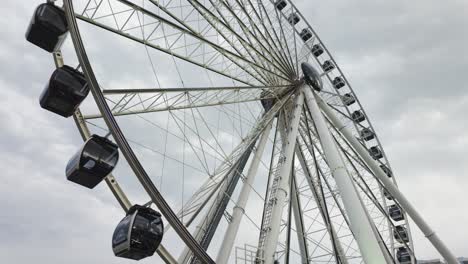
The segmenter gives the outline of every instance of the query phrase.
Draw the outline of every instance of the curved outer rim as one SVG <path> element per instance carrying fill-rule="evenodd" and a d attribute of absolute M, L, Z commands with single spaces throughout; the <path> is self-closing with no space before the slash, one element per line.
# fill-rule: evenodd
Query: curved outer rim
<path fill-rule="evenodd" d="M 172 227 L 186 244 L 192 251 L 194 255 L 205 263 L 215 263 L 203 248 L 197 242 L 183 224 L 179 220 L 176 215 L 162 196 L 140 163 L 123 134 L 103 96 L 86 53 L 81 37 L 75 16 L 72 0 L 64 0 L 64 8 L 69 26 L 70 31 L 74 46 L 78 59 L 90 86 L 94 99 L 101 113 L 106 124 L 119 147 L 126 159 L 129 165 L 148 194 Z"/>
<path fill-rule="evenodd" d="M 365 117 L 370 129 L 374 132 L 376 142 L 378 146 L 382 152 L 383 156 L 385 162 L 381 162 L 384 164 L 392 171 L 393 171 L 384 149 L 374 128 L 356 94 L 352 88 L 348 80 L 323 42 L 313 28 L 294 4 L 291 0 L 285 0 L 290 4 L 293 11 L 298 14 L 311 32 L 317 41 L 323 48 L 325 53 L 330 59 L 335 66 L 335 70 L 339 73 L 338 75 L 342 77 L 346 85 L 355 99 L 358 106 L 359 110 L 361 110 Z M 408 232 L 409 238 L 409 247 L 412 252 L 414 257 L 414 252 L 413 241 L 407 215 L 404 211 L 405 220 L 404 221 Z M 358 126 L 362 126 L 358 124 L 351 119 L 355 128 L 358 133 L 359 131 Z M 351 112 L 346 104 L 342 103 L 348 113 L 349 116 L 351 116 Z M 337 88 L 332 85 L 333 88 L 340 97 L 341 101 L 342 99 L 341 94 Z M 394 244 L 393 240 L 393 232 L 390 232 L 391 243 L 393 248 Z M 387 208 L 386 200 L 382 192 L 381 194 L 383 198 L 384 207 Z M 300 36 L 300 32 L 294 25 L 293 27 L 294 31 Z M 392 178 L 393 183 L 397 186 L 396 177 L 395 179 L 395 173 Z M 326 76 L 330 83 L 332 82 L 331 78 L 327 71 Z M 318 58 L 312 55 L 317 63 L 320 65 Z M 274 4 L 276 0 L 270 0 L 271 3 Z M 282 12 L 280 12 L 285 18 L 287 16 Z M 363 142 L 366 146 L 366 142 Z M 412 258 L 412 262 L 415 260 Z"/>
<path fill-rule="evenodd" d="M 156 204 L 168 221 L 174 228 L 178 234 L 199 259 L 203 259 L 208 263 L 214 263 L 208 254 L 199 245 L 190 233 L 178 219 L 172 210 L 154 185 L 129 145 L 110 110 L 100 89 L 97 80 L 87 57 L 85 49 L 80 36 L 75 16 L 70 14 L 74 14 L 72 0 L 63 0 L 68 22 L 70 26 L 70 30 L 74 45 L 77 55 L 86 77 L 90 85 L 92 94 L 101 113 L 114 138 L 125 157 L 128 163 L 154 203 Z M 323 47 L 325 52 L 336 67 L 335 69 L 343 79 L 354 97 L 359 108 L 365 116 L 367 122 L 375 135 L 375 139 L 384 156 L 385 163 L 390 170 L 391 168 L 384 149 L 372 125 L 359 100 L 346 77 L 318 35 L 294 4 L 290 0 L 286 0 L 291 4 L 292 9 L 299 15 L 315 37 L 318 43 Z M 410 240 L 410 248 L 414 253 L 411 232 L 409 228 L 407 217 L 405 217 L 405 224 L 407 228 Z M 358 125 L 353 121 L 356 131 L 359 131 Z M 349 115 L 351 114 L 348 106 L 344 105 Z M 297 34 L 300 34 L 296 27 L 292 27 Z M 338 95 L 342 94 L 332 85 Z M 327 72 L 326 77 L 332 82 Z M 318 58 L 314 56 L 314 59 L 319 63 Z M 395 175 L 393 180 L 396 185 Z M 274 0 L 269 1 L 274 4 Z M 392 231 L 390 235 L 392 238 Z"/>

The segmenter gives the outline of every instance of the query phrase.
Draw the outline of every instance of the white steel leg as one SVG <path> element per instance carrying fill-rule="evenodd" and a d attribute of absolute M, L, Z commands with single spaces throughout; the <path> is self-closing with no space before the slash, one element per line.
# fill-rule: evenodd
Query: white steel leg
<path fill-rule="evenodd" d="M 370 264 L 377 263 L 387 263 L 385 256 L 385 252 L 383 252 L 372 228 L 373 223 L 369 218 L 353 182 L 345 167 L 344 163 L 335 143 L 329 131 L 325 120 L 319 108 L 314 94 L 310 88 L 304 90 L 306 100 L 308 105 L 319 136 L 324 153 L 342 197 L 343 203 L 350 221 L 350 225 L 365 262 Z"/>
<path fill-rule="evenodd" d="M 296 145 L 296 156 L 298 159 L 305 175 L 310 189 L 316 201 L 317 205 L 320 209 L 323 221 L 327 224 L 328 231 L 331 238 L 331 242 L 335 244 L 335 250 L 338 252 L 334 252 L 338 258 L 336 262 L 341 261 L 342 264 L 348 264 L 346 257 L 345 252 L 342 247 L 341 243 L 336 233 L 333 223 L 326 218 L 325 214 L 329 214 L 325 210 L 325 201 L 322 199 L 317 181 L 314 181 L 306 163 L 304 156 L 301 149 Z M 317 177 L 321 177 L 318 174 Z"/>
<path fill-rule="evenodd" d="M 303 214 L 299 198 L 297 187 L 296 179 L 293 179 L 292 183 L 292 189 L 291 187 L 292 192 L 291 194 L 292 206 L 295 222 L 299 246 L 299 250 L 301 257 L 301 264 L 308 264 L 309 262 L 308 249 L 306 236 L 307 236 L 305 232 L 303 218 Z M 294 177 L 294 174 L 291 176 Z"/>
<path fill-rule="evenodd" d="M 269 264 L 274 263 L 274 256 L 279 237 L 281 220 L 285 203 L 289 193 L 290 173 L 298 131 L 299 123 L 303 105 L 304 99 L 303 91 L 306 85 L 302 85 L 299 89 L 295 99 L 294 105 L 291 111 L 292 116 L 289 116 L 289 126 L 287 126 L 286 136 L 287 140 L 283 143 L 282 154 L 280 158 L 280 166 L 278 188 L 275 193 L 274 202 L 271 209 L 270 223 L 268 226 L 268 231 L 266 234 L 263 248 L 258 249 L 263 251 L 263 263 L 267 263 Z M 279 129 L 286 129 L 284 127 Z"/>
<path fill-rule="evenodd" d="M 325 114 L 326 114 L 330 121 L 340 132 L 352 146 L 361 157 L 366 164 L 371 169 L 374 174 L 382 183 L 388 191 L 413 220 L 423 233 L 439 252 L 448 264 L 457 264 L 458 262 L 455 256 L 440 239 L 406 198 L 392 182 L 367 151 L 344 125 L 334 114 L 332 110 L 328 106 L 321 98 L 317 97 L 318 104 Z"/>
<path fill-rule="evenodd" d="M 249 168 L 245 181 L 243 185 L 235 207 L 233 209 L 232 217 L 231 221 L 228 226 L 217 257 L 216 263 L 221 264 L 227 263 L 232 250 L 233 245 L 235 241 L 236 236 L 238 232 L 241 220 L 244 214 L 245 209 L 255 177 L 256 177 L 257 171 L 272 127 L 272 121 L 267 127 L 261 136 L 259 143 L 257 147 L 252 161 Z"/>

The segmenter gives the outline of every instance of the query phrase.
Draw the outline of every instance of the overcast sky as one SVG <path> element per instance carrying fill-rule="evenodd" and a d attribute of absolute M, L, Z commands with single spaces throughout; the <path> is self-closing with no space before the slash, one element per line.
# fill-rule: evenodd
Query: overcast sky
<path fill-rule="evenodd" d="M 371 119 L 389 158 L 401 189 L 424 217 L 457 256 L 468 256 L 468 211 L 466 193 L 468 186 L 468 124 L 466 116 L 468 109 L 468 92 L 466 78 L 468 70 L 468 2 L 463 0 L 439 1 L 389 1 L 363 0 L 357 1 L 335 0 L 325 1 L 304 0 L 295 2 L 332 53 L 346 75 Z M 103 183 L 91 192 L 64 180 L 64 165 L 80 144 L 80 138 L 72 121 L 52 115 L 39 108 L 38 97 L 53 68 L 52 58 L 25 41 L 24 34 L 34 7 L 42 1 L 23 1 L 3 0 L 0 14 L 0 23 L 2 30 L 0 45 L 0 159 L 0 199 L 3 203 L 0 219 L 0 259 L 5 263 L 133 263 L 129 261 L 114 258 L 110 246 L 110 237 L 116 223 L 122 216 L 121 210 Z M 416 253 L 421 258 L 438 257 L 437 253 L 413 224 L 413 232 Z"/>

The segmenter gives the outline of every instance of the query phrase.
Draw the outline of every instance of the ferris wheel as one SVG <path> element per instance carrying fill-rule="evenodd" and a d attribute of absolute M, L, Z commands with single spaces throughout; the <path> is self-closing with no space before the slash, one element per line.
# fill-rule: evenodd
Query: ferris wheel
<path fill-rule="evenodd" d="M 398 189 L 396 179 L 378 136 L 352 87 L 322 41 L 291 0 L 227 0 L 63 0 L 63 6 L 57 1 L 49 1 L 37 7 L 26 35 L 27 40 L 52 53 L 57 66 L 40 98 L 41 107 L 64 117 L 72 116 L 85 143 L 67 165 L 66 179 L 91 189 L 104 180 L 126 213 L 113 235 L 112 244 L 116 256 L 140 260 L 156 253 L 167 263 L 416 263 L 409 221 L 410 217 L 449 263 L 457 263 L 453 256 Z M 66 51 L 64 43 L 69 34 L 74 47 Z"/>

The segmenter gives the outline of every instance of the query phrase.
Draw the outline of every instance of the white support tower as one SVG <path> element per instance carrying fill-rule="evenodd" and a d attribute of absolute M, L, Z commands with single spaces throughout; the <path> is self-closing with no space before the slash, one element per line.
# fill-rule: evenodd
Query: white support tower
<path fill-rule="evenodd" d="M 374 160 L 368 152 L 351 133 L 346 127 L 333 113 L 326 103 L 319 97 L 317 97 L 318 104 L 330 121 L 346 139 L 356 151 L 378 179 L 379 179 L 387 190 L 413 220 L 423 233 L 439 252 L 448 264 L 457 264 L 458 262 L 455 256 L 440 239 L 406 198 L 402 193 L 387 176 L 385 173 Z"/>
<path fill-rule="evenodd" d="M 370 220 L 353 182 L 345 166 L 328 128 L 325 120 L 319 108 L 314 94 L 311 89 L 304 89 L 306 100 L 314 122 L 316 126 L 318 135 L 326 158 L 336 182 L 341 195 L 346 212 L 348 216 L 353 233 L 363 257 L 365 263 L 387 263 L 385 255 L 380 246 L 377 238 L 371 226 L 375 224 Z"/>
<path fill-rule="evenodd" d="M 274 263 L 274 256 L 279 237 L 281 220 L 285 203 L 288 196 L 290 188 L 289 186 L 291 173 L 291 169 L 301 113 L 304 101 L 303 91 L 306 85 L 300 85 L 296 94 L 293 105 L 288 118 L 289 122 L 289 126 L 285 126 L 279 128 L 287 130 L 286 135 L 287 140 L 282 142 L 282 151 L 278 163 L 278 169 L 273 180 L 270 193 L 269 200 L 265 209 L 265 213 L 259 240 L 258 257 L 261 258 L 262 263 Z M 282 122 L 280 114 L 279 122 Z"/>
<path fill-rule="evenodd" d="M 332 222 L 327 220 L 325 216 L 328 212 L 325 211 L 325 202 L 320 195 L 319 187 L 317 182 L 313 180 L 312 176 L 309 172 L 304 156 L 300 148 L 296 145 L 296 156 L 298 159 L 303 171 L 306 176 L 307 182 L 312 193 L 316 201 L 317 205 L 323 212 L 321 213 L 323 222 L 326 223 L 327 228 L 332 241 L 331 242 L 335 244 L 336 250 L 338 252 L 334 252 L 336 256 L 342 264 L 348 264 L 345 253 Z M 317 177 L 321 177 L 318 174 Z"/>
<path fill-rule="evenodd" d="M 267 127 L 261 136 L 252 161 L 249 168 L 246 178 L 233 211 L 231 221 L 229 224 L 217 256 L 216 263 L 220 264 L 224 264 L 228 262 L 235 240 L 237 234 L 239 229 L 240 223 L 245 211 L 245 207 L 248 201 L 254 180 L 256 176 L 259 165 L 272 127 L 272 121 Z"/>

